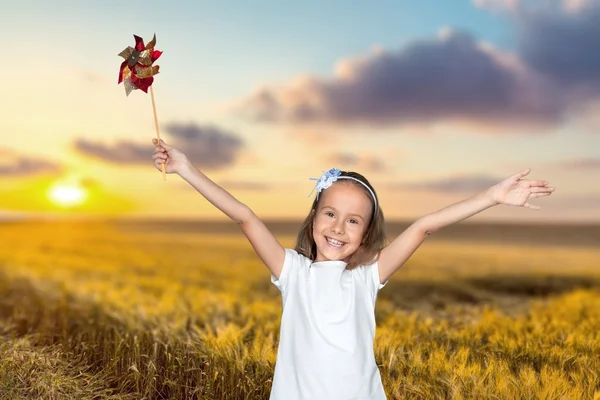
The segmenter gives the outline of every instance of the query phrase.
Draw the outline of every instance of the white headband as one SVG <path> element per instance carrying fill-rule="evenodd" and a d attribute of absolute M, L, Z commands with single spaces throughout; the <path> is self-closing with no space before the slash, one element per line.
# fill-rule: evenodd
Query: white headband
<path fill-rule="evenodd" d="M 308 178 L 311 180 L 316 180 L 317 182 L 315 187 L 308 196 L 309 198 L 316 188 L 317 192 L 316 198 L 318 202 L 319 195 L 321 191 L 330 187 L 333 183 L 339 179 L 350 179 L 355 181 L 361 184 L 368 190 L 372 197 L 374 204 L 374 215 L 376 215 L 377 209 L 377 200 L 375 195 L 373 191 L 365 183 L 358 179 L 350 176 L 341 176 L 341 170 L 333 168 L 328 171 L 324 172 L 320 178 Z"/>

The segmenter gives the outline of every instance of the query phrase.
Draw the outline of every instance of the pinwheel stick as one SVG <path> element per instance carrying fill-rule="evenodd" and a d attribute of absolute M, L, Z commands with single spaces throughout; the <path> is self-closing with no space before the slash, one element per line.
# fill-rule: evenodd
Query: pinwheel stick
<path fill-rule="evenodd" d="M 123 82 L 127 97 L 134 90 L 139 89 L 146 93 L 149 87 L 151 96 L 156 131 L 157 135 L 158 145 L 160 145 L 160 135 L 156 108 L 152 84 L 154 80 L 153 76 L 159 73 L 159 66 L 152 64 L 161 56 L 162 52 L 154 49 L 156 42 L 156 35 L 153 36 L 152 40 L 145 45 L 141 37 L 134 35 L 135 43 L 135 47 L 128 46 L 118 55 L 125 59 L 120 66 L 118 84 Z M 162 170 L 163 180 L 166 180 L 166 168 L 163 161 Z"/>
<path fill-rule="evenodd" d="M 153 112 L 156 131 L 157 136 L 158 144 L 160 144 L 160 135 L 158 121 L 155 102 L 153 88 L 152 84 L 150 87 L 150 91 L 152 102 Z M 167 181 L 166 180 L 166 173 L 165 164 L 164 162 L 160 165 L 162 166 L 162 170 L 163 180 Z"/>

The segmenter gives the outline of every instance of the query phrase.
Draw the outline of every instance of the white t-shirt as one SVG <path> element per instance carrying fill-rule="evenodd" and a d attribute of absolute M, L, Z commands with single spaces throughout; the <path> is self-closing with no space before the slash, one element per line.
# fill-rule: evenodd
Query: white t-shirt
<path fill-rule="evenodd" d="M 346 263 L 342 261 L 329 261 L 315 262 L 291 249 L 285 249 L 285 260 L 279 279 L 271 274 L 271 281 L 282 293 L 283 305 L 278 352 L 270 400 L 386 400 L 379 371 L 374 358 L 373 345 L 376 327 L 374 309 L 378 291 L 388 283 L 380 284 L 377 262 L 350 270 L 345 269 Z"/>

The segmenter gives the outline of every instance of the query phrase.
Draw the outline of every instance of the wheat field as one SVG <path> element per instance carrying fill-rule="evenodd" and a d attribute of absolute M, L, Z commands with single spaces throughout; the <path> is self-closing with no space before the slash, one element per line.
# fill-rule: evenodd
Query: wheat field
<path fill-rule="evenodd" d="M 32 223 L 0 223 L 0 369 L 0 399 L 268 399 L 275 364 L 281 312 L 281 295 L 270 282 L 269 274 L 241 233 L 210 234 L 205 231 L 153 224 L 131 229 L 108 222 Z M 585 245 L 560 244 L 564 231 L 546 232 L 546 236 L 560 238 L 545 244 L 526 240 L 511 242 L 460 239 L 428 240 L 379 293 L 376 309 L 375 355 L 389 399 L 600 399 L 600 247 L 594 239 Z M 278 235 L 283 245 L 293 248 L 293 236 Z"/>

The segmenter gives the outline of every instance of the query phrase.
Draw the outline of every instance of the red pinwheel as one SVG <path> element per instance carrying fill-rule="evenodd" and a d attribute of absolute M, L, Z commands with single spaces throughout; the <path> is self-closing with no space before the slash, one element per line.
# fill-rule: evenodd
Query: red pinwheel
<path fill-rule="evenodd" d="M 132 90 L 139 89 L 147 93 L 148 89 L 152 84 L 154 79 L 153 76 L 159 73 L 159 66 L 152 65 L 161 55 L 163 51 L 153 50 L 156 43 L 156 36 L 154 35 L 152 40 L 146 45 L 141 37 L 134 35 L 136 43 L 134 47 L 129 46 L 118 55 L 125 59 L 121 65 L 119 75 L 119 79 L 118 83 L 124 82 L 126 94 L 129 95 Z"/>
<path fill-rule="evenodd" d="M 120 66 L 118 85 L 123 81 L 127 97 L 133 90 L 139 89 L 146 93 L 149 87 L 151 96 L 154 116 L 155 126 L 158 140 L 157 147 L 160 142 L 160 136 L 154 96 L 153 87 L 152 85 L 154 80 L 153 76 L 159 73 L 159 65 L 154 66 L 153 63 L 161 56 L 162 52 L 154 49 L 156 42 L 156 35 L 154 35 L 152 40 L 145 45 L 143 39 L 137 35 L 133 35 L 135 39 L 135 47 L 129 46 L 118 55 L 125 59 Z M 166 175 L 165 166 L 163 162 L 162 167 L 163 180 L 166 180 Z"/>

